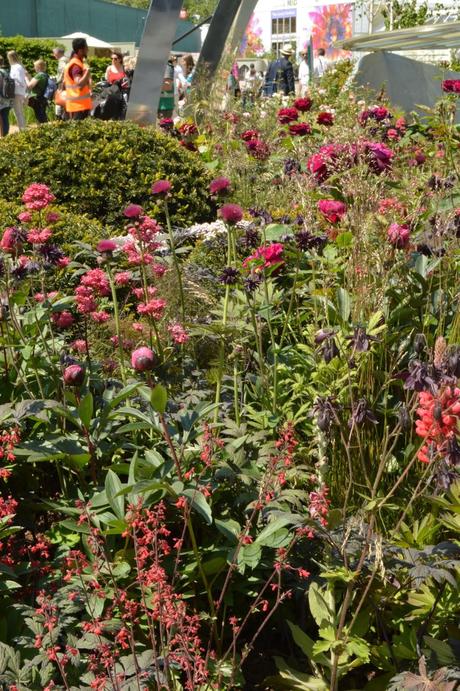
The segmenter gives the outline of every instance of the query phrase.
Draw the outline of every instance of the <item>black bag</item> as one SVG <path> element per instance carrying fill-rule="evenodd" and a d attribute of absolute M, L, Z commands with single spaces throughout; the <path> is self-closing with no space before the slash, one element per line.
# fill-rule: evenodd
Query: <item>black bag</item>
<path fill-rule="evenodd" d="M 0 96 L 5 99 L 14 99 L 15 95 L 15 83 L 7 71 L 0 69 Z"/>

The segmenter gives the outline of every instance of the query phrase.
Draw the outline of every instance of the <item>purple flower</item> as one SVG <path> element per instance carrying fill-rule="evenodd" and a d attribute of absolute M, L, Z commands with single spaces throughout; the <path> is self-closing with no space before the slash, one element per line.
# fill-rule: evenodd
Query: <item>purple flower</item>
<path fill-rule="evenodd" d="M 150 348 L 146 347 L 141 347 L 136 350 L 132 352 L 131 359 L 131 363 L 134 370 L 141 372 L 153 369 L 155 362 L 155 357 L 153 352 Z"/>
<path fill-rule="evenodd" d="M 123 213 L 125 217 L 130 218 L 136 218 L 142 215 L 143 213 L 143 208 L 140 206 L 136 204 L 129 204 L 125 209 Z"/>
<path fill-rule="evenodd" d="M 392 159 L 394 155 L 394 152 L 383 144 L 378 142 L 365 142 L 365 152 L 367 156 L 369 167 L 371 171 L 378 175 L 387 170 L 391 167 Z"/>
<path fill-rule="evenodd" d="M 223 271 L 218 280 L 225 285 L 233 285 L 237 283 L 239 279 L 239 275 L 240 275 L 238 270 L 232 267 L 226 267 Z"/>
<path fill-rule="evenodd" d="M 64 382 L 69 386 L 75 386 L 79 387 L 83 384 L 85 376 L 85 369 L 83 365 L 77 364 L 72 364 L 65 368 L 63 376 Z"/>
<path fill-rule="evenodd" d="M 348 423 L 351 428 L 355 425 L 360 425 L 369 422 L 376 424 L 377 420 L 373 412 L 369 406 L 368 402 L 366 398 L 363 398 L 358 400 L 355 404 L 353 404 L 351 417 Z"/>
<path fill-rule="evenodd" d="M 243 216 L 243 210 L 240 206 L 236 204 L 229 203 L 222 206 L 219 210 L 219 215 L 223 221 L 230 225 L 235 225 L 242 220 Z"/>
<path fill-rule="evenodd" d="M 170 192 L 172 188 L 172 184 L 166 180 L 159 180 L 152 184 L 151 190 L 152 194 L 163 196 L 167 196 Z"/>

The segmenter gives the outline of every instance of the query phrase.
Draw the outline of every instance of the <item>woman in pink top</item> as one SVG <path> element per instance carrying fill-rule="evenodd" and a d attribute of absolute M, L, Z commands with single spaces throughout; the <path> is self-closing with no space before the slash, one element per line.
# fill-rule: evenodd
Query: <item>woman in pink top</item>
<path fill-rule="evenodd" d="M 111 84 L 123 79 L 127 76 L 123 64 L 123 58 L 122 54 L 116 51 L 113 51 L 111 57 L 112 62 L 107 68 L 105 75 L 105 79 Z"/>

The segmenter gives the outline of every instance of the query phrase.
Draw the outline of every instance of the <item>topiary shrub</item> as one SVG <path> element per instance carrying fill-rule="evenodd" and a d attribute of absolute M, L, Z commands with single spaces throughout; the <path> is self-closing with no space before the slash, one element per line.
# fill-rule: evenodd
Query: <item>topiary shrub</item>
<path fill-rule="evenodd" d="M 210 175 L 197 155 L 189 152 L 174 140 L 152 128 L 142 128 L 131 122 L 106 122 L 89 119 L 81 122 L 58 122 L 29 129 L 0 140 L 0 198 L 14 201 L 20 198 L 25 187 L 34 182 L 46 183 L 56 196 L 56 203 L 75 213 L 84 213 L 108 225 L 119 225 L 123 220 L 122 211 L 130 201 L 142 205 L 146 211 L 161 221 L 162 208 L 150 192 L 152 182 L 158 179 L 168 179 L 173 185 L 170 208 L 172 222 L 179 227 L 215 218 L 215 207 L 209 197 L 208 188 Z"/>
<path fill-rule="evenodd" d="M 12 37 L 6 37 L 0 36 L 0 53 L 3 57 L 7 66 L 7 52 L 14 49 L 18 54 L 24 66 L 33 75 L 33 64 L 37 59 L 43 59 L 47 62 L 48 70 L 51 74 L 57 71 L 57 62 L 53 59 L 52 50 L 55 47 L 65 47 L 58 41 L 50 39 L 38 39 L 28 38 L 19 35 Z"/>

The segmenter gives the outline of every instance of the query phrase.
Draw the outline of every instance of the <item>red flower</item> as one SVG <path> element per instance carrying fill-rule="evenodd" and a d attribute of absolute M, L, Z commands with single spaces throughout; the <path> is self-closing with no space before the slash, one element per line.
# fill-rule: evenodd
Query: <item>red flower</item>
<path fill-rule="evenodd" d="M 30 210 L 40 210 L 44 208 L 54 201 L 55 201 L 55 197 L 46 185 L 38 183 L 32 183 L 25 191 L 22 197 L 22 201 L 24 202 L 26 207 Z"/>
<path fill-rule="evenodd" d="M 289 107 L 287 108 L 281 108 L 278 112 L 277 116 L 280 124 L 288 124 L 291 122 L 298 120 L 299 116 L 298 110 L 294 107 Z"/>
<path fill-rule="evenodd" d="M 329 126 L 333 125 L 334 121 L 334 117 L 332 113 L 327 111 L 323 111 L 318 114 L 317 119 L 317 123 L 320 125 Z"/>
<path fill-rule="evenodd" d="M 301 123 L 289 124 L 289 130 L 290 134 L 294 136 L 303 136 L 307 135 L 311 133 L 311 127 L 308 123 L 304 122 L 299 122 Z"/>
<path fill-rule="evenodd" d="M 270 150 L 267 144 L 263 141 L 259 139 L 255 139 L 245 143 L 249 154 L 258 160 L 266 160 L 270 155 Z"/>
<path fill-rule="evenodd" d="M 447 452 L 450 439 L 455 439 L 458 422 L 460 418 L 460 389 L 456 387 L 446 387 L 442 393 L 437 396 L 425 391 L 419 392 L 419 407 L 416 412 L 419 419 L 416 422 L 416 433 L 424 439 L 425 443 L 418 452 L 418 459 L 425 463 L 429 463 L 437 452 Z"/>
<path fill-rule="evenodd" d="M 69 311 L 63 311 L 58 313 L 54 313 L 52 316 L 53 323 L 59 328 L 64 329 L 69 328 L 73 324 L 75 320 L 73 316 Z"/>
<path fill-rule="evenodd" d="M 280 243 L 273 243 L 269 245 L 257 248 L 254 253 L 244 260 L 243 266 L 247 267 L 253 261 L 256 265 L 256 272 L 260 272 L 261 270 L 271 268 L 269 267 L 280 265 L 284 263 L 284 261 L 282 257 L 284 249 L 283 245 Z"/>
<path fill-rule="evenodd" d="M 259 137 L 259 131 L 255 129 L 248 129 L 250 130 L 246 130 L 240 135 L 242 140 L 246 142 L 251 140 L 256 139 Z"/>
<path fill-rule="evenodd" d="M 224 195 L 229 192 L 231 187 L 231 183 L 229 179 L 225 177 L 219 177 L 213 180 L 212 180 L 209 186 L 210 194 L 213 196 Z"/>
<path fill-rule="evenodd" d="M 460 93 L 460 80 L 444 80 L 442 83 L 442 90 L 447 93 Z"/>
<path fill-rule="evenodd" d="M 136 218 L 142 215 L 143 213 L 143 208 L 140 206 L 136 204 L 129 204 L 125 209 L 123 213 L 125 217 L 130 218 Z"/>
<path fill-rule="evenodd" d="M 133 368 L 137 371 L 141 372 L 153 369 L 155 362 L 155 357 L 153 351 L 149 348 L 144 346 L 139 348 L 132 353 L 131 358 L 131 363 Z"/>
<path fill-rule="evenodd" d="M 163 196 L 167 196 L 172 188 L 172 184 L 166 180 L 159 180 L 152 184 L 151 190 L 152 194 Z"/>
<path fill-rule="evenodd" d="M 242 220 L 243 216 L 243 209 L 238 205 L 229 203 L 224 205 L 220 208 L 218 213 L 221 218 L 225 222 L 230 225 L 235 225 Z"/>
<path fill-rule="evenodd" d="M 309 97 L 305 97 L 303 98 L 299 98 L 294 101 L 294 108 L 301 112 L 307 112 L 311 109 L 313 102 Z"/>
<path fill-rule="evenodd" d="M 335 224 L 339 222 L 345 214 L 347 210 L 346 204 L 340 201 L 332 200 L 322 199 L 318 201 L 318 209 L 323 215 L 330 223 Z"/>
<path fill-rule="evenodd" d="M 69 386 L 74 386 L 78 387 L 82 385 L 84 381 L 85 375 L 85 368 L 81 365 L 77 364 L 73 364 L 65 368 L 63 377 L 65 383 Z"/>
<path fill-rule="evenodd" d="M 18 253 L 22 251 L 22 247 L 21 234 L 17 228 L 7 227 L 4 232 L 2 238 L 0 242 L 0 248 L 4 251 L 10 253 Z"/>

